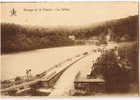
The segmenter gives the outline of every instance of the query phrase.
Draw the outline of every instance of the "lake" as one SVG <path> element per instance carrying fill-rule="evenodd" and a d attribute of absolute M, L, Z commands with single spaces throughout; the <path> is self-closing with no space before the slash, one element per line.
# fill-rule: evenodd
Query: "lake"
<path fill-rule="evenodd" d="M 26 75 L 25 69 L 31 69 L 32 71 L 31 70 L 32 75 L 34 75 L 40 73 L 57 64 L 67 59 L 68 58 L 75 56 L 82 53 L 93 49 L 95 47 L 92 45 L 86 45 L 84 46 L 77 46 L 59 47 L 55 48 L 41 49 L 30 51 L 23 52 L 10 54 L 6 54 L 1 56 L 1 80 L 4 80 L 14 78 L 18 76 L 21 76 Z"/>

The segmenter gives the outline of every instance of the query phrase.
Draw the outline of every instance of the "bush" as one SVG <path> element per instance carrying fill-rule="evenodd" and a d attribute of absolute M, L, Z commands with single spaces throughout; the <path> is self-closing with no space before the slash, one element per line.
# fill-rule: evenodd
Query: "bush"
<path fill-rule="evenodd" d="M 97 77 L 101 75 L 103 76 L 106 82 L 106 91 L 111 93 L 114 92 L 128 92 L 130 89 L 130 84 L 132 84 L 137 83 L 138 86 L 138 50 L 138 49 L 136 44 L 129 43 L 133 45 L 127 45 L 127 48 L 125 43 L 125 47 L 121 45 L 118 51 L 119 51 L 120 60 L 117 60 L 115 55 L 113 51 L 108 51 L 104 54 L 98 59 L 96 64 L 92 66 L 95 68 L 94 69 L 92 73 L 92 75 Z M 133 61 L 132 59 L 133 56 Z"/>

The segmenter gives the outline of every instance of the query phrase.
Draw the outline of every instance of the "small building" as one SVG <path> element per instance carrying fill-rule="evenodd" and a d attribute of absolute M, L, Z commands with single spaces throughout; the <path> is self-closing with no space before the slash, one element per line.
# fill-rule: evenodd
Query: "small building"
<path fill-rule="evenodd" d="M 69 35 L 68 38 L 72 40 L 75 40 L 75 36 L 73 35 Z"/>

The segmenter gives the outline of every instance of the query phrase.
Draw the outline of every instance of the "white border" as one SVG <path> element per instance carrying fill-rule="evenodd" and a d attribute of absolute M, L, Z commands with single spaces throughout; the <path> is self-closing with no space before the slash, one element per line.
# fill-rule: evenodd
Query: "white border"
<path fill-rule="evenodd" d="M 94 99 L 94 100 L 112 100 L 113 99 L 113 100 L 136 100 L 139 99 L 140 100 L 140 97 L 90 97 L 88 98 L 88 97 L 79 97 L 78 99 L 77 97 L 73 97 L 72 98 L 70 97 L 70 98 L 48 98 L 48 97 L 41 97 L 40 99 L 38 96 L 36 99 L 35 97 L 31 97 L 31 98 L 24 98 L 22 97 L 20 98 L 20 97 L 16 97 L 16 98 L 2 98 L 0 97 L 0 100 L 27 100 L 28 99 L 28 100 L 44 100 L 45 99 L 45 100 L 62 100 L 63 99 L 63 100 L 93 100 Z M 138 1 L 140 6 L 140 2 L 139 2 L 140 0 L 0 0 L 0 2 L 47 2 L 47 1 L 55 2 L 55 1 L 64 1 L 64 2 L 70 2 L 71 1 L 75 2 L 75 1 Z M 139 76 L 140 76 L 140 63 L 139 63 Z M 139 51 L 139 62 L 140 62 L 140 51 Z M 140 41 L 140 34 L 139 34 L 139 41 Z M 139 83 L 140 83 L 140 77 L 139 77 Z M 140 24 L 140 20 L 139 20 L 139 24 Z M 140 25 L 139 25 L 139 29 L 140 29 Z M 140 43 L 139 43 L 139 47 L 140 47 Z M 139 10 L 139 13 L 140 13 L 140 10 Z M 140 30 L 139 30 L 139 33 L 140 33 Z M 140 19 L 140 16 L 139 19 Z M 140 89 L 140 87 L 139 88 Z M 139 48 L 140 49 L 140 48 Z"/>
<path fill-rule="evenodd" d="M 72 1 L 140 1 L 138 0 L 0 0 L 0 2 L 34 2 L 47 1 L 54 1 L 52 2 L 57 1 L 64 1 L 66 2 L 69 1 L 67 2 Z"/>

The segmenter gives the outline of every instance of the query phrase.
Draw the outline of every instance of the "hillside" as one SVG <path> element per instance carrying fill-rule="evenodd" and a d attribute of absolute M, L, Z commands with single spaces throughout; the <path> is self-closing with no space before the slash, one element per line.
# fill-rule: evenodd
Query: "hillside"
<path fill-rule="evenodd" d="M 75 43 L 75 41 L 68 38 L 70 34 L 75 36 L 77 40 L 81 39 L 83 40 L 88 39 L 91 37 L 96 36 L 102 39 L 107 35 L 108 31 L 108 29 L 111 29 L 113 33 L 112 34 L 112 40 L 115 41 L 119 42 L 123 36 L 124 37 L 127 38 L 124 40 L 129 41 L 133 41 L 139 39 L 137 38 L 138 34 L 138 15 L 134 15 L 136 16 L 131 16 L 129 17 L 116 20 L 113 20 L 95 24 L 87 26 L 84 28 L 74 28 L 74 29 L 70 27 L 64 28 L 63 27 L 57 28 L 52 28 L 46 27 L 48 28 L 36 27 L 32 27 L 19 25 L 11 23 L 1 23 L 1 38 L 2 36 L 1 43 L 1 52 L 4 53 L 8 53 L 20 51 L 30 50 L 42 48 L 47 48 L 52 47 L 63 46 L 74 45 Z"/>
<path fill-rule="evenodd" d="M 67 35 L 62 33 L 63 32 L 58 32 L 53 30 L 49 30 L 46 28 L 37 28 L 27 27 L 19 25 L 14 24 L 4 23 L 5 24 L 1 24 L 1 26 L 2 32 L 1 30 L 2 36 L 1 42 L 2 40 L 2 53 L 6 53 L 22 51 L 29 50 L 37 49 L 42 48 L 46 48 L 60 46 L 72 45 L 73 43 L 74 42 L 67 38 Z"/>
<path fill-rule="evenodd" d="M 117 37 L 113 39 L 115 40 L 113 41 L 117 41 L 117 39 L 119 40 L 122 36 L 127 35 L 128 39 L 128 40 L 133 41 L 131 40 L 136 40 L 138 35 L 138 15 L 134 15 L 136 16 L 130 16 L 126 18 L 123 18 L 115 20 L 108 21 L 100 23 L 97 23 L 97 25 L 95 24 L 91 25 L 88 27 L 84 29 L 77 30 L 77 34 L 79 35 L 76 35 L 80 38 L 86 38 L 84 37 L 88 38 L 92 36 L 104 36 L 109 32 L 107 32 L 109 28 L 111 29 L 113 33 L 113 37 Z M 84 33 L 81 35 L 79 34 Z"/>

